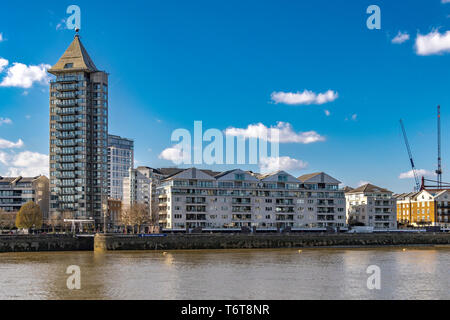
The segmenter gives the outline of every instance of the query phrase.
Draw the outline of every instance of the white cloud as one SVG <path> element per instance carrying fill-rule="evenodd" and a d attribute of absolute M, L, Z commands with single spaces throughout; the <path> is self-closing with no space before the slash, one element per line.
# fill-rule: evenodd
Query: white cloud
<path fill-rule="evenodd" d="M 410 35 L 406 32 L 403 32 L 399 31 L 397 35 L 393 38 L 391 42 L 395 44 L 400 44 L 405 42 L 409 40 L 410 39 Z"/>
<path fill-rule="evenodd" d="M 331 114 L 329 110 L 324 110 L 326 116 L 330 116 L 330 114 Z"/>
<path fill-rule="evenodd" d="M 9 63 L 9 61 L 3 58 L 0 58 L 0 74 Z"/>
<path fill-rule="evenodd" d="M 15 62 L 12 66 L 7 69 L 7 75 L 5 76 L 0 84 L 0 87 L 11 87 L 30 88 L 35 82 L 43 84 L 47 84 L 49 81 L 49 77 L 46 70 L 52 66 L 45 64 L 41 64 L 37 66 L 28 66 L 24 64 Z"/>
<path fill-rule="evenodd" d="M 238 136 L 246 138 L 258 138 L 266 140 L 270 142 L 289 143 L 296 143 L 307 144 L 321 141 L 325 141 L 326 138 L 314 131 L 302 132 L 294 132 L 291 124 L 284 122 L 278 122 L 276 126 L 268 127 L 261 123 L 248 125 L 247 129 L 239 128 L 234 128 L 232 127 L 225 130 L 225 134 L 229 136 Z M 277 142 L 277 135 L 279 139 Z"/>
<path fill-rule="evenodd" d="M 4 40 L 3 33 L 0 33 L 0 42 L 3 42 Z"/>
<path fill-rule="evenodd" d="M 0 163 L 2 163 L 4 165 L 8 165 L 9 157 L 9 155 L 7 153 L 0 151 Z"/>
<path fill-rule="evenodd" d="M 44 175 L 49 176 L 49 156 L 47 155 L 29 151 L 25 151 L 13 156 L 11 161 L 9 163 L 10 166 L 7 173 L 8 176 L 33 176 Z"/>
<path fill-rule="evenodd" d="M 415 46 L 416 54 L 424 56 L 429 55 L 440 54 L 450 52 L 450 30 L 442 34 L 435 30 L 425 35 L 418 34 L 415 42 Z"/>
<path fill-rule="evenodd" d="M 0 138 L 0 149 L 18 148 L 24 147 L 23 146 L 24 144 L 22 140 L 20 139 L 16 142 L 15 143 L 4 139 Z"/>
<path fill-rule="evenodd" d="M 65 18 L 64 20 L 63 18 L 56 26 L 56 30 L 62 30 L 67 29 L 66 22 Z"/>
<path fill-rule="evenodd" d="M 416 172 L 418 176 L 425 176 L 429 177 L 434 175 L 435 174 L 434 172 L 423 169 L 417 169 Z M 410 171 L 402 173 L 399 175 L 399 179 L 412 179 L 414 178 L 414 174 L 412 170 L 410 170 Z"/>
<path fill-rule="evenodd" d="M 174 162 L 176 164 L 180 164 L 184 161 L 186 163 L 187 163 L 191 160 L 190 157 L 190 153 L 185 150 L 183 150 L 180 144 L 179 144 L 172 147 L 167 148 L 162 151 L 158 157 L 162 159 Z"/>
<path fill-rule="evenodd" d="M 4 124 L 12 124 L 12 120 L 8 118 L 4 118 L 0 117 L 0 126 Z"/>
<path fill-rule="evenodd" d="M 308 90 L 304 90 L 303 92 L 298 92 L 294 93 L 290 92 L 273 92 L 271 95 L 271 100 L 277 104 L 281 103 L 291 105 L 304 105 L 317 104 L 319 105 L 334 101 L 338 98 L 338 93 L 331 90 L 329 90 L 324 93 L 320 93 L 318 94 Z"/>
<path fill-rule="evenodd" d="M 49 172 L 49 159 L 48 155 L 42 154 L 36 152 L 26 151 L 21 152 L 17 154 L 12 153 L 8 153 L 0 151 L 0 163 L 7 167 L 7 172 L 3 175 L 8 176 L 33 176 L 44 175 L 48 176 Z"/>
<path fill-rule="evenodd" d="M 306 168 L 308 164 L 304 161 L 291 158 L 287 156 L 282 157 L 265 157 L 260 159 L 259 166 L 261 172 L 264 173 L 273 172 L 281 170 L 289 171 L 292 170 L 300 170 Z"/>

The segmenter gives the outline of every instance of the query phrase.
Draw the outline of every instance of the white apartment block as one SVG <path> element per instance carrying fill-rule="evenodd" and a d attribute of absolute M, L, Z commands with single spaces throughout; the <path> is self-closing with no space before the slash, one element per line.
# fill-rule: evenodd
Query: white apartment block
<path fill-rule="evenodd" d="M 114 135 L 108 135 L 108 186 L 109 198 L 113 199 L 122 200 L 123 194 L 123 179 L 128 177 L 130 168 L 133 168 L 134 158 L 134 141 Z"/>
<path fill-rule="evenodd" d="M 238 229 L 245 227 L 261 229 L 294 228 L 333 227 L 345 227 L 345 199 L 344 192 L 338 188 L 340 182 L 324 173 L 318 173 L 307 175 L 297 178 L 283 171 L 265 175 L 258 174 L 237 169 L 221 173 L 216 173 L 206 170 L 192 168 L 181 171 L 165 178 L 158 189 L 159 199 L 159 219 L 160 227 L 169 230 L 183 230 L 200 227 L 207 229 Z"/>
<path fill-rule="evenodd" d="M 128 176 L 123 179 L 123 197 L 122 204 L 123 208 L 128 208 L 135 203 L 139 203 L 147 205 L 149 210 L 150 217 L 153 213 L 158 214 L 154 210 L 152 203 L 155 204 L 157 201 L 156 189 L 159 184 L 162 177 L 163 177 L 162 173 L 155 169 L 147 167 L 139 167 L 135 169 L 130 168 Z"/>
<path fill-rule="evenodd" d="M 345 197 L 346 197 L 347 219 L 347 224 L 361 223 L 367 226 L 375 227 L 374 229 L 397 229 L 396 204 L 396 199 L 391 191 L 370 184 L 366 184 L 350 191 L 346 192 Z"/>

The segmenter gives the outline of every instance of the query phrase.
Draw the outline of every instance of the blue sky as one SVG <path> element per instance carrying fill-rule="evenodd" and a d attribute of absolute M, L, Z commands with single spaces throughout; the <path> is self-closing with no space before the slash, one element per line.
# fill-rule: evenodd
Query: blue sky
<path fill-rule="evenodd" d="M 134 139 L 136 164 L 157 167 L 175 165 L 161 157 L 162 151 L 174 145 L 169 139 L 173 130 L 183 128 L 193 131 L 193 121 L 201 120 L 205 129 L 246 128 L 250 125 L 260 123 L 267 127 L 276 126 L 278 122 L 289 123 L 294 135 L 313 131 L 324 139 L 311 143 L 281 143 L 279 156 L 288 157 L 287 170 L 296 175 L 323 170 L 353 188 L 365 180 L 400 193 L 412 190 L 413 179 L 399 179 L 399 175 L 410 170 L 409 164 L 398 121 L 403 117 L 418 169 L 433 171 L 436 166 L 436 105 L 442 105 L 442 126 L 444 181 L 450 181 L 449 166 L 450 82 L 448 70 L 450 63 L 450 5 L 439 0 L 403 1 L 136 1 L 28 1 L 23 7 L 11 2 L 4 3 L 0 12 L 0 67 L 5 60 L 0 79 L 0 175 L 45 171 L 48 148 L 48 86 L 42 70 L 56 62 L 73 39 L 74 31 L 65 29 L 66 9 L 71 4 L 79 5 L 82 14 L 81 39 L 97 66 L 110 73 L 109 132 Z M 272 100 L 272 92 L 293 93 L 294 98 L 303 99 L 305 90 L 318 94 L 331 90 L 335 95 L 328 103 L 292 104 L 292 100 Z M 368 30 L 366 9 L 371 3 L 381 7 L 381 30 Z M 401 43 L 391 42 L 400 33 L 409 35 L 409 39 Z M 230 166 L 216 165 L 208 168 L 225 171 Z M 16 62 L 24 65 L 24 70 L 11 69 Z M 238 166 L 257 171 L 259 166 Z"/>

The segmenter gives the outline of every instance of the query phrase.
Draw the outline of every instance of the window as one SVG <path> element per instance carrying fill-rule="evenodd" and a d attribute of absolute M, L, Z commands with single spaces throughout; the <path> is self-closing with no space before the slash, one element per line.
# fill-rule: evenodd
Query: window
<path fill-rule="evenodd" d="M 67 63 L 64 65 L 64 69 L 68 69 L 73 68 L 73 63 Z"/>

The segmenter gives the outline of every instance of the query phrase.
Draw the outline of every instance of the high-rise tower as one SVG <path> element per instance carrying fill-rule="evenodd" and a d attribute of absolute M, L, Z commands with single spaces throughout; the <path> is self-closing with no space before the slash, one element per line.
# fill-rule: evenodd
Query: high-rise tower
<path fill-rule="evenodd" d="M 86 51 L 77 33 L 73 41 L 60 59 L 48 72 L 55 76 L 50 85 L 50 188 L 51 193 L 50 204 L 50 220 L 71 219 L 93 219 L 97 227 L 102 226 L 107 208 L 108 185 L 107 164 L 108 123 L 108 74 L 98 70 Z"/>
<path fill-rule="evenodd" d="M 124 178 L 128 177 L 130 168 L 133 168 L 134 164 L 134 141 L 114 135 L 108 135 L 108 159 L 109 197 L 113 199 L 123 200 L 123 182 Z"/>

